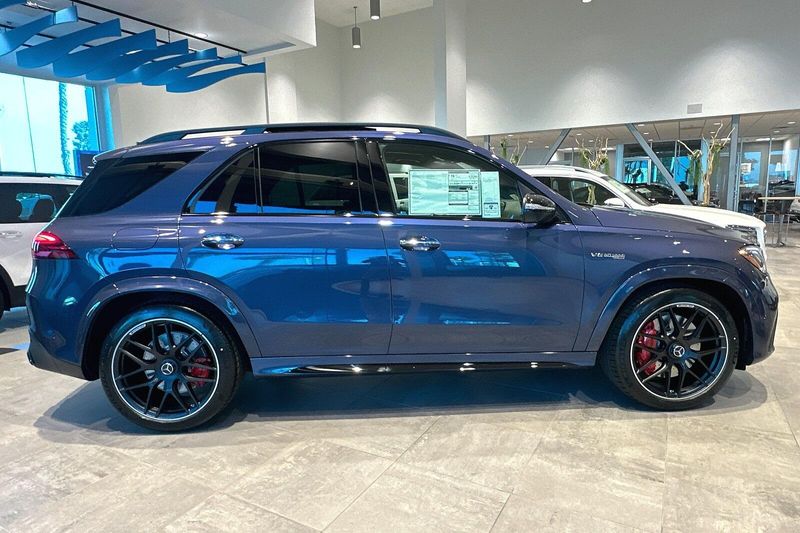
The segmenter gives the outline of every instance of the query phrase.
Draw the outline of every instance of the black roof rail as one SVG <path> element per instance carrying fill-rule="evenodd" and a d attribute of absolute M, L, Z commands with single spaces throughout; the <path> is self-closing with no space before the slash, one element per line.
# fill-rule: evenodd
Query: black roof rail
<path fill-rule="evenodd" d="M 4 171 L 0 170 L 0 177 L 18 177 L 31 178 L 29 177 L 38 178 L 49 178 L 72 179 L 81 180 L 85 178 L 82 176 L 54 173 L 29 172 L 15 171 Z"/>
<path fill-rule="evenodd" d="M 156 135 L 139 142 L 139 145 L 203 137 L 248 135 L 270 133 L 281 133 L 314 131 L 318 132 L 333 131 L 349 131 L 366 130 L 391 132 L 398 131 L 405 133 L 418 133 L 444 136 L 466 141 L 464 137 L 440 128 L 420 125 L 389 123 L 288 123 L 286 124 L 261 124 L 212 128 L 202 128 L 172 131 Z"/>

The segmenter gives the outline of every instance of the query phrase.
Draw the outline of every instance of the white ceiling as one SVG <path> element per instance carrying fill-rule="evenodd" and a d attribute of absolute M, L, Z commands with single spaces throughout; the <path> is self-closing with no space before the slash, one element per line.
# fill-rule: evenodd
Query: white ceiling
<path fill-rule="evenodd" d="M 353 7 L 358 6 L 358 19 L 359 23 L 369 20 L 369 0 L 315 0 L 316 18 L 338 27 L 345 27 L 353 24 L 354 16 Z M 381 16 L 385 17 L 404 13 L 430 7 L 433 5 L 433 0 L 381 0 Z"/>
<path fill-rule="evenodd" d="M 90 0 L 90 4 L 110 9 L 190 34 L 201 32 L 208 35 L 207 39 L 223 45 L 218 47 L 220 55 L 231 55 L 236 49 L 252 54 L 275 50 L 304 48 L 315 45 L 315 28 L 313 0 L 228 0 L 221 2 L 214 0 Z M 80 17 L 100 22 L 120 17 L 123 29 L 137 33 L 151 28 L 147 25 L 79 3 L 77 7 Z M 21 5 L 5 9 L 0 12 L 0 22 L 10 23 L 15 26 L 45 15 L 44 11 Z M 86 22 L 53 26 L 42 33 L 58 36 L 89 26 Z M 51 9 L 63 9 L 73 3 L 68 0 L 37 0 L 38 4 Z M 163 41 L 180 39 L 186 36 L 157 29 L 157 37 Z M 193 37 L 190 41 L 191 48 L 199 49 L 215 46 Z M 28 44 L 36 44 L 47 39 L 33 38 Z"/>

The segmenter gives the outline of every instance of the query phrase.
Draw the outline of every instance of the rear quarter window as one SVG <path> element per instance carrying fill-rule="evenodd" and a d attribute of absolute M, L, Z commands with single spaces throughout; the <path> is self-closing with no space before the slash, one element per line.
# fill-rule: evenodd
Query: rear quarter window
<path fill-rule="evenodd" d="M 204 152 L 190 152 L 165 154 L 101 160 L 90 173 L 61 212 L 60 217 L 88 216 L 103 213 L 124 205 L 180 169 Z"/>

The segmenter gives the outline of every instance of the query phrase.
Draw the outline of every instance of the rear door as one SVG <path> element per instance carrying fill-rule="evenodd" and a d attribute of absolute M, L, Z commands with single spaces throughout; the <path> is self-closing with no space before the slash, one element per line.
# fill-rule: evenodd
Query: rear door
<path fill-rule="evenodd" d="M 386 254 L 365 157 L 359 158 L 356 143 L 351 140 L 271 143 L 247 150 L 194 196 L 181 223 L 180 241 L 186 270 L 221 287 L 242 302 L 264 356 L 341 355 L 382 355 L 387 352 L 391 330 L 388 272 Z"/>

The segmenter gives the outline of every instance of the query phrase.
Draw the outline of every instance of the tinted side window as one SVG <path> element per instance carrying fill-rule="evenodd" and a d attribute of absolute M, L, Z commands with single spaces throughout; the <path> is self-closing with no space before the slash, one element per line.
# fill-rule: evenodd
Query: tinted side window
<path fill-rule="evenodd" d="M 381 156 L 385 165 L 395 203 L 395 213 L 399 215 L 420 216 L 464 217 L 511 220 L 522 219 L 521 195 L 517 178 L 499 170 L 487 161 L 459 150 L 433 144 L 406 142 L 393 142 L 380 144 Z"/>
<path fill-rule="evenodd" d="M 257 170 L 254 150 L 249 150 L 227 167 L 197 194 L 190 204 L 188 212 L 195 214 L 247 214 L 260 213 L 257 184 Z"/>
<path fill-rule="evenodd" d="M 356 163 L 355 144 L 351 142 L 318 142 L 267 144 L 259 147 L 260 167 L 260 181 L 263 212 L 267 214 L 337 214 L 362 212 Z"/>
<path fill-rule="evenodd" d="M 607 199 L 615 197 L 612 193 L 604 187 L 583 179 L 559 178 L 553 178 L 550 187 L 555 191 L 571 201 L 580 205 L 589 206 L 602 205 Z"/>
<path fill-rule="evenodd" d="M 121 206 L 138 196 L 181 168 L 201 154 L 201 152 L 189 152 L 122 158 L 101 161 L 97 164 L 61 212 L 61 217 L 93 215 L 105 212 Z"/>
<path fill-rule="evenodd" d="M 77 187 L 72 185 L 26 183 L 5 183 L 0 185 L 0 223 L 45 223 L 50 221 L 74 191 Z"/>

